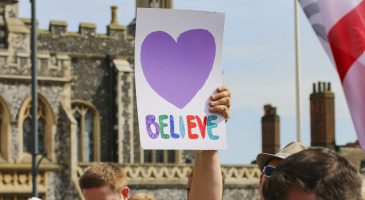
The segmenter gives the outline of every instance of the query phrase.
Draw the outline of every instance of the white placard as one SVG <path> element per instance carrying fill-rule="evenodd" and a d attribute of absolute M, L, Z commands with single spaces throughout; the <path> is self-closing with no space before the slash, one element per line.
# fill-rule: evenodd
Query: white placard
<path fill-rule="evenodd" d="M 221 54 L 224 24 L 224 13 L 163 9 L 138 8 L 137 15 L 135 52 L 135 71 L 139 128 L 141 144 L 143 149 L 226 149 L 227 143 L 225 121 L 221 115 L 209 112 L 209 98 L 222 83 Z"/>

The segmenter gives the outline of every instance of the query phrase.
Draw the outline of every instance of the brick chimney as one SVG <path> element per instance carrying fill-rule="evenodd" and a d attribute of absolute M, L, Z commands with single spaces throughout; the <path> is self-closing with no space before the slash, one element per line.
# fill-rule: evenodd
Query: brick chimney
<path fill-rule="evenodd" d="M 311 146 L 315 146 L 326 147 L 331 149 L 335 149 L 335 117 L 334 98 L 334 94 L 331 90 L 331 83 L 319 82 L 318 81 L 317 86 L 314 82 L 313 87 L 313 91 L 310 97 L 310 112 L 311 134 Z"/>
<path fill-rule="evenodd" d="M 275 154 L 276 153 L 280 150 L 280 119 L 276 112 L 276 107 L 274 107 L 269 104 L 268 105 L 264 105 L 264 115 L 261 120 L 262 126 L 262 152 L 267 153 Z"/>

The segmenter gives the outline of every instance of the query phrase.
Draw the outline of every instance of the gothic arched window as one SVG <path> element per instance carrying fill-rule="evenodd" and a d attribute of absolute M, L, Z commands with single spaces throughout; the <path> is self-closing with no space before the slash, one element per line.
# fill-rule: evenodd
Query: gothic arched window
<path fill-rule="evenodd" d="M 73 100 L 72 103 L 72 109 L 73 115 L 77 123 L 77 156 L 78 162 L 89 162 L 96 161 L 100 160 L 99 155 L 100 154 L 99 149 L 99 117 L 98 113 L 93 105 L 87 102 L 80 100 Z"/>
<path fill-rule="evenodd" d="M 47 153 L 47 158 L 51 161 L 55 161 L 55 152 L 54 148 L 55 144 L 55 127 L 56 127 L 54 114 L 52 109 L 50 105 L 46 99 L 42 95 L 38 95 L 37 121 L 38 125 L 37 134 L 38 132 L 38 153 Z M 33 145 L 32 138 L 33 137 L 32 130 L 32 101 L 29 96 L 24 102 L 21 108 L 18 119 L 20 144 L 19 146 L 21 158 L 22 162 L 26 162 L 30 161 Z"/>

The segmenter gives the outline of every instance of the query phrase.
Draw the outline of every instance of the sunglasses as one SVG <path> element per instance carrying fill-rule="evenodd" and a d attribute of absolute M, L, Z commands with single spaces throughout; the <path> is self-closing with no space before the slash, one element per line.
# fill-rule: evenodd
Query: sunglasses
<path fill-rule="evenodd" d="M 270 177 L 275 170 L 275 166 L 269 165 L 265 166 L 263 169 L 263 173 L 266 177 Z"/>

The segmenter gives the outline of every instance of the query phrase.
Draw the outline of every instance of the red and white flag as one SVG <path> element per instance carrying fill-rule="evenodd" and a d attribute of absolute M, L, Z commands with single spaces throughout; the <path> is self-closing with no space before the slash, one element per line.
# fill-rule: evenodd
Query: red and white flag
<path fill-rule="evenodd" d="M 329 57 L 335 65 L 340 78 L 355 127 L 361 148 L 365 151 L 365 1 L 361 0 L 298 0 L 301 5 L 313 28 Z"/>

